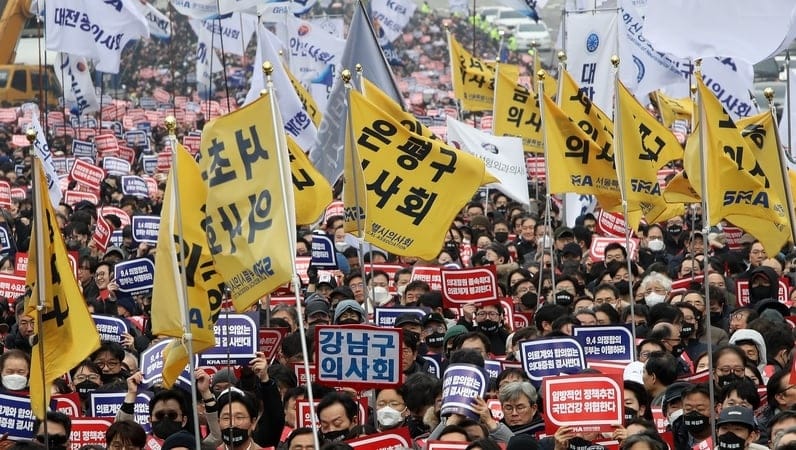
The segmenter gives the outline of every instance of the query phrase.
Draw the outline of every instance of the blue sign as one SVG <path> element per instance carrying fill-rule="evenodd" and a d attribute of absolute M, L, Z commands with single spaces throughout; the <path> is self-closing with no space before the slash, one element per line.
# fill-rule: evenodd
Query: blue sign
<path fill-rule="evenodd" d="M 254 357 L 257 350 L 258 340 L 258 324 L 251 316 L 244 314 L 222 314 L 218 319 L 214 327 L 216 346 L 199 354 L 199 366 L 206 366 L 247 365 Z"/>
<path fill-rule="evenodd" d="M 0 252 L 3 252 L 7 250 L 11 249 L 12 245 L 11 241 L 9 237 L 8 232 L 4 227 L 0 226 Z"/>
<path fill-rule="evenodd" d="M 146 132 L 152 131 L 151 130 L 151 123 L 147 121 L 143 122 L 138 122 L 136 125 L 136 129 L 138 130 L 142 130 Z"/>
<path fill-rule="evenodd" d="M 96 153 L 96 148 L 94 142 L 83 141 L 75 139 L 72 143 L 72 149 L 73 155 L 77 158 L 88 158 L 93 161 L 95 157 Z"/>
<path fill-rule="evenodd" d="M 129 146 L 136 147 L 142 147 L 147 145 L 148 140 L 146 131 L 140 130 L 133 130 L 125 133 L 124 138 L 126 142 Z"/>
<path fill-rule="evenodd" d="M 123 230 L 121 229 L 117 229 L 119 230 L 114 230 L 111 234 L 110 240 L 109 243 L 110 246 L 122 247 L 124 245 L 123 234 Z"/>
<path fill-rule="evenodd" d="M 164 361 L 162 353 L 167 346 L 172 343 L 179 345 L 179 340 L 175 339 L 168 339 L 159 342 L 145 350 L 141 355 L 140 369 L 142 374 L 142 384 L 147 387 L 151 387 L 162 382 L 162 374 Z M 191 386 L 190 381 L 190 375 L 188 372 L 188 366 L 186 363 L 186 368 L 179 376 L 176 384 L 181 387 L 187 389 Z"/>
<path fill-rule="evenodd" d="M 533 383 L 538 387 L 543 377 L 550 376 L 556 376 L 562 373 L 572 374 L 582 371 L 586 366 L 583 349 L 579 343 L 574 338 L 551 338 L 522 342 L 520 347 L 522 367 Z"/>
<path fill-rule="evenodd" d="M 136 215 L 131 218 L 132 222 L 131 225 L 134 241 L 141 243 L 146 243 L 157 244 L 158 234 L 160 223 L 160 217 L 158 216 Z"/>
<path fill-rule="evenodd" d="M 101 341 L 120 343 L 122 342 L 122 334 L 129 333 L 129 330 L 126 322 L 118 317 L 99 315 L 91 315 L 94 321 L 98 332 L 100 336 Z"/>
<path fill-rule="evenodd" d="M 485 369 L 490 379 L 494 379 L 498 378 L 503 369 L 503 367 L 500 361 L 492 360 L 485 360 Z"/>
<path fill-rule="evenodd" d="M 452 414 L 459 414 L 478 421 L 479 416 L 473 407 L 476 398 L 482 398 L 489 384 L 489 379 L 483 368 L 470 364 L 451 364 L 445 371 L 443 378 L 441 416 L 446 417 Z"/>
<path fill-rule="evenodd" d="M 427 372 L 437 378 L 441 378 L 441 363 L 442 355 L 438 354 L 427 354 L 422 356 L 422 358 L 429 362 Z"/>
<path fill-rule="evenodd" d="M 357 388 L 384 387 L 395 387 L 400 385 L 403 375 L 401 371 L 402 345 L 402 333 L 400 329 L 375 327 L 371 325 L 348 325 L 344 326 L 316 326 L 316 363 L 318 368 L 317 379 L 318 383 L 328 383 L 337 386 L 349 386 Z"/>
<path fill-rule="evenodd" d="M 419 308 L 399 307 L 391 307 L 389 308 L 375 308 L 375 325 L 382 327 L 393 327 L 398 316 L 407 313 L 416 313 L 421 320 L 427 314 L 424 310 Z"/>
<path fill-rule="evenodd" d="M 102 129 L 108 129 L 112 130 L 117 138 L 121 138 L 123 134 L 123 126 L 121 122 L 117 121 L 102 121 Z"/>
<path fill-rule="evenodd" d="M 144 170 L 147 174 L 152 175 L 157 172 L 157 165 L 158 161 L 157 159 L 157 155 L 142 155 L 142 165 Z"/>
<path fill-rule="evenodd" d="M 137 176 L 127 175 L 121 177 L 122 194 L 140 197 L 148 197 L 149 193 L 149 189 L 145 180 Z"/>
<path fill-rule="evenodd" d="M 149 259 L 145 257 L 117 263 L 114 267 L 114 276 L 120 291 L 133 295 L 144 294 L 150 294 L 153 287 L 155 270 L 154 263 Z"/>
<path fill-rule="evenodd" d="M 584 353 L 586 360 L 603 360 L 627 362 L 633 361 L 633 340 L 631 331 L 628 326 L 618 325 L 610 326 L 580 327 L 573 327 L 573 336 L 580 344 L 583 348 Z"/>
<path fill-rule="evenodd" d="M 8 434 L 8 438 L 19 440 L 30 440 L 34 435 L 33 427 L 35 418 L 31 409 L 31 402 L 29 397 L 25 397 L 2 394 L 0 394 L 0 434 Z"/>
<path fill-rule="evenodd" d="M 127 392 L 99 392 L 95 391 L 90 393 L 90 414 L 94 417 L 115 417 L 123 402 Z M 152 397 L 152 392 L 139 392 L 136 397 L 134 408 L 134 421 L 146 429 L 149 430 L 149 403 Z"/>
<path fill-rule="evenodd" d="M 324 268 L 337 268 L 336 251 L 331 238 L 323 234 L 314 233 L 312 236 L 312 254 L 311 263 L 313 267 Z"/>

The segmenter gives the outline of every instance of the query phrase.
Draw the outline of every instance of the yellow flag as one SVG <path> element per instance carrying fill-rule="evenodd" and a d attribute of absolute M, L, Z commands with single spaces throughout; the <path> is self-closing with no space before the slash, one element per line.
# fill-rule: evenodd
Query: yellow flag
<path fill-rule="evenodd" d="M 624 191 L 629 210 L 641 210 L 646 217 L 658 217 L 667 207 L 658 182 L 658 170 L 667 163 L 683 157 L 683 149 L 672 133 L 657 121 L 634 97 L 621 81 L 617 81 L 618 122 L 617 127 L 621 137 L 621 145 L 616 149 L 624 171 Z M 638 223 L 630 225 L 637 227 Z"/>
<path fill-rule="evenodd" d="M 327 205 L 333 201 L 333 189 L 328 182 L 312 164 L 307 156 L 291 137 L 287 136 L 287 144 L 289 155 L 295 205 L 296 225 L 308 225 L 314 223 L 324 212 Z"/>
<path fill-rule="evenodd" d="M 615 205 L 620 197 L 619 192 L 619 183 L 613 165 L 614 160 L 610 145 L 602 148 L 596 145 L 585 132 L 562 111 L 546 94 L 543 100 L 543 117 L 549 172 L 560 175 L 550 177 L 550 193 L 575 193 L 601 195 L 605 203 Z"/>
<path fill-rule="evenodd" d="M 155 265 L 156 269 L 152 299 L 152 335 L 162 335 L 180 338 L 184 335 L 183 324 L 190 324 L 193 352 L 198 353 L 215 346 L 214 325 L 220 312 L 224 293 L 223 281 L 214 264 L 203 225 L 207 188 L 202 180 L 197 163 L 178 142 L 176 152 L 177 165 L 170 170 L 162 207 Z M 180 339 L 175 339 L 164 351 L 163 384 L 170 388 L 188 363 L 189 354 L 185 345 Z M 188 297 L 184 299 L 180 273 L 184 270 Z M 182 246 L 184 257 L 184 265 L 179 260 L 178 244 Z M 176 210 L 175 194 L 179 196 L 180 211 Z M 178 214 L 181 220 L 182 230 L 177 227 Z M 184 318 L 186 302 L 188 306 L 188 317 Z"/>
<path fill-rule="evenodd" d="M 359 156 L 357 146 L 351 142 L 351 126 L 350 121 L 346 120 L 345 137 L 342 199 L 344 204 L 344 231 L 359 237 L 363 236 L 361 228 L 365 226 L 365 214 L 366 190 L 362 170 L 359 166 Z"/>
<path fill-rule="evenodd" d="M 37 418 L 43 419 L 46 413 L 45 404 L 49 404 L 51 383 L 91 355 L 100 345 L 100 338 L 77 283 L 69 262 L 66 249 L 50 199 L 45 176 L 40 160 L 36 157 L 34 166 L 38 173 L 38 182 L 34 187 L 38 192 L 37 213 L 34 220 L 42 220 L 43 236 L 39 236 L 34 225 L 31 232 L 29 257 L 25 288 L 31 293 L 25 304 L 25 313 L 41 322 L 41 328 L 37 327 L 37 338 L 32 350 L 29 382 L 30 390 L 31 408 Z M 38 240 L 43 239 L 43 255 L 37 255 Z M 44 299 L 40 298 L 39 283 L 44 284 Z M 40 316 L 36 306 L 41 303 L 44 307 Z M 40 357 L 42 346 L 44 358 Z M 41 265 L 43 273 L 38 272 Z"/>
<path fill-rule="evenodd" d="M 461 208 L 471 197 L 481 184 L 494 182 L 495 178 L 489 175 L 480 159 L 457 150 L 439 141 L 412 133 L 357 91 L 351 90 L 349 97 L 352 114 L 351 125 L 360 163 L 355 166 L 366 188 L 364 205 L 365 211 L 364 239 L 368 242 L 397 255 L 433 259 L 437 256 L 443 243 L 448 226 Z"/>
<path fill-rule="evenodd" d="M 562 70 L 559 76 L 561 87 L 561 97 L 558 101 L 561 110 L 575 122 L 603 153 L 613 153 L 613 122 L 600 108 L 593 104 L 585 92 L 581 90 L 568 71 Z"/>
<path fill-rule="evenodd" d="M 438 139 L 430 129 L 422 124 L 415 116 L 405 111 L 389 96 L 375 84 L 363 76 L 362 81 L 363 93 L 368 101 L 376 105 L 389 116 L 399 121 L 410 132 L 435 139 Z"/>
<path fill-rule="evenodd" d="M 675 120 L 691 120 L 694 109 L 694 102 L 689 98 L 684 98 L 676 99 L 667 95 L 657 90 L 654 94 L 663 125 L 670 129 Z"/>
<path fill-rule="evenodd" d="M 491 111 L 493 107 L 495 75 L 495 63 L 485 61 L 475 57 L 462 47 L 460 43 L 449 33 L 449 47 L 451 62 L 451 74 L 454 93 L 455 97 L 460 100 L 462 109 L 470 111 Z M 516 82 L 519 75 L 519 66 L 504 64 L 507 73 Z"/>
<path fill-rule="evenodd" d="M 280 117 L 269 95 L 262 95 L 257 100 L 238 110 L 207 123 L 202 135 L 199 166 L 202 178 L 208 186 L 205 227 L 211 252 L 218 271 L 231 291 L 233 302 L 237 312 L 245 311 L 265 295 L 293 279 L 295 255 L 290 252 L 292 238 L 295 234 L 293 194 L 287 150 Z"/>
<path fill-rule="evenodd" d="M 505 64 L 499 64 L 497 68 L 497 78 L 496 83 L 493 119 L 494 135 L 499 136 L 510 136 L 522 138 L 524 151 L 534 153 L 543 153 L 543 139 L 541 123 L 541 115 L 538 102 L 538 95 L 521 85 L 503 70 Z"/>
<path fill-rule="evenodd" d="M 540 59 L 540 53 L 538 50 L 534 50 L 533 59 L 533 70 L 531 75 L 532 85 L 537 94 L 539 92 L 538 85 L 538 80 L 536 75 L 539 70 L 543 70 L 545 72 L 545 76 L 543 79 L 543 83 L 544 93 L 555 100 L 557 93 L 557 83 L 555 78 L 553 77 L 544 69 Z"/>
<path fill-rule="evenodd" d="M 322 113 L 317 104 L 312 96 L 292 73 L 287 65 L 283 63 L 283 68 L 289 79 L 305 110 L 316 127 L 320 127 L 320 123 L 322 118 Z"/>
<path fill-rule="evenodd" d="M 701 195 L 693 188 L 686 172 L 679 172 L 672 178 L 668 182 L 663 192 L 663 196 L 666 202 L 670 204 L 680 204 L 701 202 Z M 691 145 L 686 146 L 685 157 L 688 158 L 695 154 L 698 156 L 698 149 L 695 153 L 691 153 Z"/>
<path fill-rule="evenodd" d="M 758 224 L 766 220 L 774 224 L 780 231 L 785 228 L 785 210 L 774 210 L 781 202 L 773 192 L 769 192 L 770 184 L 768 174 L 764 172 L 733 121 L 723 108 L 720 102 L 704 84 L 701 77 L 696 77 L 702 115 L 690 140 L 702 139 L 708 155 L 705 161 L 708 176 L 707 193 L 710 219 L 713 223 L 725 219 L 743 228 L 761 241 L 766 249 L 775 253 L 781 249 L 777 245 L 781 239 L 779 235 L 767 236 Z M 691 151 L 687 148 L 684 157 L 684 166 L 692 186 L 696 192 L 701 194 L 700 152 Z"/>

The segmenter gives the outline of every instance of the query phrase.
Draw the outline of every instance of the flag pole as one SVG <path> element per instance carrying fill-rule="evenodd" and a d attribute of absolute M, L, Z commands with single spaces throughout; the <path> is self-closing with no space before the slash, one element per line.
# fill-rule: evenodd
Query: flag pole
<path fill-rule="evenodd" d="M 696 107 L 698 111 L 700 131 L 699 140 L 701 184 L 701 196 L 703 220 L 703 236 L 707 238 L 711 222 L 708 194 L 706 158 L 708 157 L 706 116 L 703 105 L 704 101 L 694 85 L 690 88 L 696 91 Z M 707 342 L 709 371 L 713 374 L 713 350 L 710 314 L 705 314 L 706 326 L 706 338 Z M 704 245 L 703 254 L 703 273 L 707 274 L 709 267 L 709 255 L 710 245 Z M 715 409 L 711 408 L 710 414 L 711 434 L 713 442 L 717 442 L 715 429 L 716 417 Z M 709 283 L 703 283 L 705 304 L 710 306 L 710 287 Z M 698 84 L 702 80 L 701 67 L 701 59 L 696 59 L 695 64 Z M 715 404 L 715 390 L 714 383 L 710 382 L 709 387 L 709 396 L 711 404 Z"/>
<path fill-rule="evenodd" d="M 793 109 L 791 106 L 791 89 L 790 54 L 789 49 L 786 53 L 785 61 L 786 81 L 786 104 L 788 107 L 788 121 L 786 124 L 787 129 L 788 147 L 789 155 L 785 154 L 791 162 L 795 160 L 792 145 L 792 129 L 791 125 L 792 121 L 792 113 Z M 795 235 L 793 239 L 796 239 Z"/>
<path fill-rule="evenodd" d="M 288 196 L 292 197 L 292 191 L 287 191 L 293 187 L 287 187 L 285 181 L 288 174 L 286 167 L 288 163 L 285 159 L 287 149 L 284 130 L 278 110 L 272 78 L 274 67 L 270 61 L 264 61 L 262 68 L 266 76 L 265 83 L 265 92 L 269 97 L 272 119 L 272 124 L 276 137 L 276 151 L 281 183 L 281 193 L 285 217 L 291 234 L 295 233 L 295 227 L 289 214 L 293 214 L 293 210 L 288 203 Z M 292 281 L 295 298 L 305 375 L 307 380 L 307 397 L 309 401 L 313 439 L 313 443 L 316 450 L 320 449 L 320 443 L 318 437 L 318 429 L 310 371 L 303 312 L 300 295 L 301 281 L 295 269 L 296 265 L 296 241 L 295 236 L 291 236 L 288 243 L 291 265 L 293 269 Z"/>
<path fill-rule="evenodd" d="M 774 136 L 776 140 L 779 164 L 785 190 L 785 201 L 787 208 L 791 234 L 791 242 L 796 242 L 796 210 L 794 210 L 793 197 L 790 179 L 788 172 L 786 157 L 780 141 L 779 134 L 775 131 Z M 778 125 L 776 115 L 776 107 L 773 101 L 774 97 L 774 90 L 770 87 L 764 89 L 764 95 L 768 102 L 771 116 L 776 129 L 778 130 Z"/>
<path fill-rule="evenodd" d="M 37 329 L 37 345 L 41 371 L 42 387 L 48 389 L 45 371 L 43 329 L 43 317 L 45 308 L 46 288 L 44 281 L 45 267 L 43 267 L 44 247 L 44 231 L 42 221 L 43 217 L 39 216 L 34 219 L 35 226 L 34 231 L 36 239 L 36 269 L 39 279 L 35 281 L 37 285 L 38 303 L 36 307 L 37 315 L 36 319 Z M 43 204 L 43 196 L 41 190 L 39 164 L 35 146 L 38 134 L 34 128 L 29 128 L 26 132 L 26 138 L 30 144 L 29 153 L 34 162 L 32 186 L 33 194 L 33 211 L 44 211 Z M 47 396 L 42 395 L 44 413 L 48 410 Z M 49 442 L 47 426 L 45 424 L 44 431 L 45 443 Z M 39 419 L 46 419 L 45 416 Z"/>
<path fill-rule="evenodd" d="M 620 58 L 616 55 L 611 56 L 611 63 L 614 69 L 614 85 L 615 89 L 614 102 L 614 159 L 619 181 L 619 187 L 621 200 L 625 222 L 624 232 L 625 236 L 625 245 L 628 252 L 630 248 L 630 229 L 628 225 L 629 210 L 628 205 L 626 187 L 625 155 L 621 133 L 619 91 L 619 68 Z M 632 255 L 628 254 L 626 260 L 629 279 L 629 285 L 631 290 L 629 302 L 631 317 L 631 330 L 634 343 L 636 340 L 635 299 L 633 296 L 632 289 L 634 281 L 632 267 Z M 635 356 L 635 346 L 631 344 L 631 351 Z"/>
<path fill-rule="evenodd" d="M 551 190 L 549 161 L 548 142 L 547 133 L 544 131 L 543 142 L 545 169 L 545 186 L 546 192 L 545 215 L 545 223 L 546 233 L 551 231 L 552 197 Z M 544 84 L 545 72 L 539 69 L 536 74 L 538 82 L 538 100 L 540 103 L 540 121 L 542 130 L 545 130 L 545 118 L 543 100 L 544 102 Z M 555 271 L 554 246 L 552 241 L 550 245 L 551 265 L 550 271 L 551 273 L 551 283 L 553 287 L 553 298 L 555 298 Z M 539 272 L 541 280 L 543 279 L 544 265 L 545 239 L 542 239 L 542 249 Z M 540 287 L 542 282 L 540 281 Z"/>
<path fill-rule="evenodd" d="M 360 270 L 363 282 L 363 291 L 366 287 L 366 280 L 367 280 L 364 261 L 364 246 L 362 241 L 360 241 L 359 261 L 360 265 Z M 359 92 L 364 94 L 364 86 L 362 82 L 363 74 L 363 66 L 358 63 L 355 66 L 355 70 L 357 77 L 357 81 L 359 84 Z M 366 306 L 365 311 L 367 316 L 368 312 L 367 304 L 372 302 L 375 318 L 375 309 L 377 305 L 375 297 L 375 285 L 370 285 L 370 302 L 366 296 L 364 303 Z M 373 247 L 372 245 L 368 247 L 369 259 L 369 263 L 371 276 L 372 278 L 374 270 L 373 255 Z M 353 145 L 354 140 L 350 139 Z M 361 229 L 358 223 L 358 228 Z"/>
<path fill-rule="evenodd" d="M 179 151 L 175 134 L 177 125 L 175 116 L 167 116 L 164 122 L 172 148 L 172 162 L 173 176 L 169 187 L 174 201 L 175 220 L 180 240 L 177 250 L 180 264 L 184 266 L 185 262 L 184 247 L 182 241 L 184 235 L 179 191 L 177 187 L 178 161 L 177 152 Z M 188 318 L 190 313 L 187 298 L 187 282 L 184 270 L 180 270 L 180 295 L 183 329 L 183 335 L 180 343 L 185 346 L 188 357 L 188 365 L 189 379 L 191 386 L 196 386 L 195 366 L 193 346 L 193 336 Z M 198 413 L 198 401 L 195 395 L 191 395 L 191 402 L 193 410 L 192 417 L 197 450 L 201 443 Z"/>

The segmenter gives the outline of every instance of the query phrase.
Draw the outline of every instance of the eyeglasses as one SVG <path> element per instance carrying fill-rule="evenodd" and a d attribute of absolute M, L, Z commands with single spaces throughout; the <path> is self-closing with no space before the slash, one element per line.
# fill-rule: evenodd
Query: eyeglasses
<path fill-rule="evenodd" d="M 77 374 L 72 378 L 75 383 L 80 383 L 84 381 L 89 380 L 93 382 L 98 382 L 101 378 L 102 377 L 98 374 Z"/>
<path fill-rule="evenodd" d="M 121 362 L 117 360 L 109 360 L 105 361 L 99 360 L 94 361 L 94 362 L 97 366 L 110 368 L 112 369 L 120 366 Z"/>
<path fill-rule="evenodd" d="M 530 408 L 530 405 L 520 404 L 522 405 L 513 405 L 507 404 L 502 406 L 502 409 L 505 413 L 510 414 L 514 412 L 518 414 L 522 414 Z"/>
<path fill-rule="evenodd" d="M 745 373 L 745 367 L 734 367 L 724 366 L 722 367 L 717 367 L 716 372 L 721 375 L 727 375 L 733 373 L 738 376 L 743 377 Z"/>
<path fill-rule="evenodd" d="M 231 421 L 236 422 L 241 422 L 245 421 L 250 420 L 250 416 L 242 414 L 228 415 L 230 414 L 221 414 L 223 415 L 219 416 L 219 421 L 227 422 Z"/>
<path fill-rule="evenodd" d="M 429 326 L 424 329 L 424 330 L 427 334 L 431 334 L 435 332 L 441 333 L 445 333 L 446 332 L 446 328 L 442 325 L 437 325 L 439 326 Z"/>
<path fill-rule="evenodd" d="M 405 407 L 405 403 L 395 400 L 387 402 L 383 401 L 377 402 L 376 406 L 380 409 L 381 408 L 385 408 L 383 407 L 389 406 L 394 409 L 399 410 L 403 409 Z"/>
<path fill-rule="evenodd" d="M 498 312 L 494 311 L 487 312 L 485 311 L 480 311 L 475 314 L 477 318 L 484 319 L 482 318 L 489 317 L 490 319 L 494 319 L 499 318 L 500 314 Z"/>
<path fill-rule="evenodd" d="M 173 411 L 160 411 L 156 413 L 153 416 L 157 421 L 164 420 L 164 418 L 168 418 L 170 420 L 174 421 L 178 419 L 181 415 L 179 412 Z"/>

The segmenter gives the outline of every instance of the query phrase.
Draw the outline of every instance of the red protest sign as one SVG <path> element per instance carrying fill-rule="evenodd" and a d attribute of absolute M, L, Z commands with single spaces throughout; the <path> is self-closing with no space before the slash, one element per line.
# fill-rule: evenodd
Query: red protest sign
<path fill-rule="evenodd" d="M 545 420 L 545 433 L 552 435 L 561 426 L 573 426 L 576 432 L 605 432 L 612 431 L 615 425 L 623 423 L 623 382 L 621 376 L 609 375 L 567 375 L 569 376 L 545 377 L 542 381 L 542 392 L 544 392 Z"/>
<path fill-rule="evenodd" d="M 704 277 L 701 273 L 692 277 L 683 278 L 679 279 L 673 281 L 671 291 L 679 290 L 688 290 L 692 283 L 697 283 L 702 284 Z"/>
<path fill-rule="evenodd" d="M 383 432 L 345 441 L 353 448 L 363 450 L 387 450 L 396 449 L 413 448 L 413 442 L 408 427 L 403 427 Z"/>
<path fill-rule="evenodd" d="M 0 275 L 0 297 L 3 297 L 7 299 L 14 299 L 25 295 L 25 277 L 17 275 L 4 273 Z"/>
<path fill-rule="evenodd" d="M 463 269 L 441 269 L 442 292 L 444 300 L 450 305 L 467 304 L 474 302 L 489 301 L 497 300 L 498 293 L 496 275 L 494 265 Z"/>
<path fill-rule="evenodd" d="M 92 188 L 96 188 L 99 187 L 101 182 L 105 176 L 105 171 L 101 168 L 87 162 L 81 159 L 76 159 L 70 173 L 70 177 L 79 183 Z"/>
<path fill-rule="evenodd" d="M 195 155 L 200 151 L 201 136 L 184 135 L 183 140 L 183 145 L 193 157 Z"/>
<path fill-rule="evenodd" d="M 311 260 L 311 256 L 302 256 L 300 257 L 296 257 L 296 262 L 295 262 L 297 274 L 298 274 L 303 284 L 308 284 L 309 280 L 309 276 L 307 275 L 307 271 L 309 267 Z"/>
<path fill-rule="evenodd" d="M 12 188 L 11 191 L 11 198 L 14 199 L 23 200 L 28 197 L 27 196 L 27 190 L 24 188 Z"/>
<path fill-rule="evenodd" d="M 0 207 L 5 207 L 7 208 L 12 206 L 11 188 L 10 183 L 6 181 L 0 181 Z"/>
<path fill-rule="evenodd" d="M 123 227 L 131 225 L 131 220 L 129 215 L 122 209 L 117 207 L 109 206 L 104 206 L 98 209 L 98 216 L 112 215 L 116 215 L 120 220 Z"/>
<path fill-rule="evenodd" d="M 592 238 L 592 243 L 590 249 L 590 254 L 592 261 L 602 261 L 605 257 L 605 248 L 610 244 L 617 243 L 625 247 L 626 245 L 626 241 L 624 237 L 602 237 L 596 236 Z M 633 258 L 636 253 L 639 243 L 637 238 L 630 238 L 630 249 L 626 249 L 631 259 Z"/>
<path fill-rule="evenodd" d="M 104 157 L 113 156 L 117 156 L 119 147 L 117 139 L 114 135 L 110 134 L 104 134 L 102 135 L 95 136 L 94 141 L 98 154 Z"/>
<path fill-rule="evenodd" d="M 315 327 L 315 361 L 318 368 L 317 382 L 337 386 L 348 386 L 358 389 L 385 388 L 399 386 L 402 380 L 402 329 L 388 328 L 368 325 L 322 326 Z"/>
<path fill-rule="evenodd" d="M 344 205 L 343 201 L 334 201 L 329 204 L 326 208 L 324 215 L 324 223 L 331 217 L 336 216 L 344 216 Z"/>
<path fill-rule="evenodd" d="M 260 328 L 258 331 L 258 347 L 259 351 L 264 353 L 268 361 L 272 361 L 274 357 L 278 354 L 282 340 L 289 330 L 286 328 Z"/>
<path fill-rule="evenodd" d="M 726 243 L 730 250 L 736 250 L 740 249 L 743 245 L 740 241 L 744 233 L 742 229 L 735 227 L 725 227 L 721 230 L 725 237 Z"/>
<path fill-rule="evenodd" d="M 528 178 L 530 180 L 544 181 L 546 171 L 544 157 L 540 156 L 526 156 L 526 166 Z"/>
<path fill-rule="evenodd" d="M 71 428 L 70 441 L 72 448 L 80 448 L 87 445 L 103 446 L 107 443 L 105 437 L 107 430 L 113 422 L 113 419 L 87 418 L 78 418 L 72 420 Z"/>
<path fill-rule="evenodd" d="M 303 364 L 294 364 L 293 366 L 295 375 L 296 375 L 299 385 L 306 385 L 311 382 L 313 383 L 317 381 L 317 368 L 314 363 L 310 363 L 309 372 L 309 376 L 310 380 L 308 382 L 306 372 Z"/>
<path fill-rule="evenodd" d="M 750 303 L 749 280 L 738 280 L 736 284 L 737 307 L 746 306 Z M 780 278 L 778 282 L 778 293 L 777 300 L 781 303 L 787 304 L 789 300 L 788 294 L 789 290 L 788 279 Z"/>
<path fill-rule="evenodd" d="M 127 146 L 120 145 L 118 149 L 118 157 L 126 161 L 132 165 L 135 160 L 135 150 Z"/>
<path fill-rule="evenodd" d="M 388 276 L 389 281 L 388 286 L 388 290 L 392 293 L 396 292 L 396 289 L 394 281 L 395 274 L 400 270 L 404 268 L 404 266 L 397 264 L 368 264 L 365 268 L 367 274 L 371 273 L 371 266 L 373 271 L 381 271 L 385 272 Z"/>
<path fill-rule="evenodd" d="M 622 214 L 609 212 L 608 212 L 602 210 L 597 213 L 597 230 L 596 234 L 600 235 L 618 237 L 624 237 L 627 225 Z"/>
<path fill-rule="evenodd" d="M 96 222 L 95 230 L 92 236 L 92 240 L 97 244 L 97 247 L 103 254 L 107 248 L 109 242 L 113 231 L 112 225 L 102 216 L 98 216 Z"/>
<path fill-rule="evenodd" d="M 56 410 L 65 414 L 72 419 L 77 418 L 82 416 L 81 401 L 80 403 L 79 393 L 73 392 L 72 393 L 56 395 L 52 396 L 52 398 L 56 403 Z"/>
<path fill-rule="evenodd" d="M 310 408 L 310 402 L 305 399 L 300 399 L 296 401 L 296 427 L 312 427 L 312 422 L 316 419 L 312 416 Z M 359 409 L 359 413 L 358 417 L 362 418 L 363 422 L 367 419 L 367 413 L 368 407 L 366 398 L 357 398 L 357 402 Z M 320 400 L 315 400 L 314 405 L 316 408 Z"/>
<path fill-rule="evenodd" d="M 28 254 L 25 252 L 15 252 L 15 275 L 25 277 L 27 269 L 28 258 Z"/>
<path fill-rule="evenodd" d="M 441 267 L 421 266 L 414 266 L 412 270 L 411 280 L 415 280 L 418 279 L 424 281 L 429 284 L 431 290 L 441 291 L 442 289 Z"/>
<path fill-rule="evenodd" d="M 157 155 L 157 171 L 163 173 L 168 172 L 171 167 L 172 159 L 172 153 L 164 151 Z"/>
<path fill-rule="evenodd" d="M 513 316 L 513 320 L 514 330 L 518 330 L 530 326 L 534 326 L 533 318 L 533 314 L 528 312 L 514 312 Z"/>
<path fill-rule="evenodd" d="M 99 201 L 98 195 L 92 192 L 72 191 L 67 191 L 64 196 L 63 202 L 71 206 L 81 201 L 85 200 L 91 203 L 96 205 Z"/>

